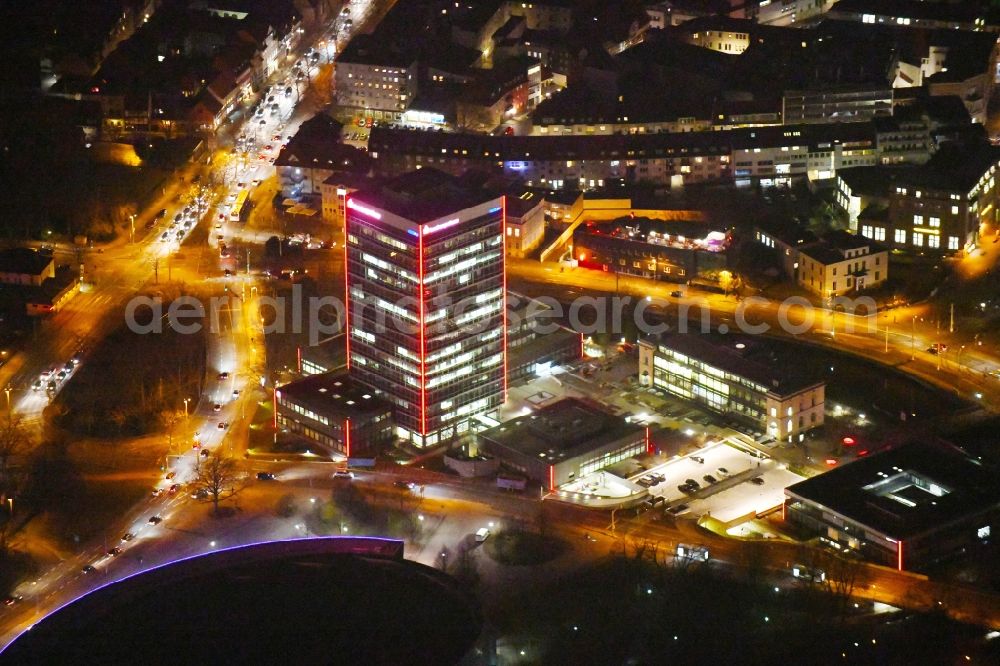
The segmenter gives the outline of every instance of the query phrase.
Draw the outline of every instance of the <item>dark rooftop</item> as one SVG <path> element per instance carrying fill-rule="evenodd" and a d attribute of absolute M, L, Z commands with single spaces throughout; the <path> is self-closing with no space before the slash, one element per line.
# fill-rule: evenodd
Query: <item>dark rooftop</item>
<path fill-rule="evenodd" d="M 965 194 L 974 188 L 982 176 L 988 172 L 991 167 L 1000 163 L 1000 147 L 993 146 L 983 140 L 982 142 L 950 143 L 943 144 L 927 163 L 917 168 L 907 171 L 905 175 L 905 182 L 912 186 L 921 186 L 931 190 L 957 190 Z"/>
<path fill-rule="evenodd" d="M 830 13 L 840 12 L 868 14 L 907 18 L 914 20 L 922 20 L 970 22 L 982 16 L 980 8 L 975 6 L 976 3 L 956 2 L 925 2 L 917 0 L 840 0 L 831 8 Z"/>
<path fill-rule="evenodd" d="M 13 248 L 0 251 L 0 272 L 4 272 L 34 275 L 40 275 L 53 260 L 51 256 L 43 255 L 31 248 Z"/>
<path fill-rule="evenodd" d="M 78 586 L 95 590 L 37 621 L 4 651 L 4 662 L 24 664 L 53 664 L 83 661 L 106 664 L 289 663 L 318 664 L 457 664 L 472 646 L 482 625 L 477 603 L 454 579 L 434 569 L 402 558 L 403 541 L 368 537 L 315 537 L 222 548 L 125 576 L 123 562 L 98 565 L 102 572 L 90 575 L 111 583 Z M 251 535 L 235 530 L 230 538 L 237 543 Z M 129 554 L 129 572 L 144 569 Z"/>
<path fill-rule="evenodd" d="M 855 167 L 837 170 L 837 176 L 845 182 L 855 196 L 863 196 L 888 197 L 892 187 L 899 176 L 905 173 L 913 167 L 880 166 L 869 166 Z"/>
<path fill-rule="evenodd" d="M 844 251 L 868 247 L 870 252 L 875 253 L 883 249 L 867 238 L 844 231 L 830 233 L 820 241 L 800 248 L 800 253 L 805 255 L 818 262 L 828 265 L 845 261 Z"/>
<path fill-rule="evenodd" d="M 785 495 L 812 502 L 897 540 L 913 537 L 1000 505 L 1000 475 L 950 445 L 921 442 L 912 442 L 894 449 L 864 458 L 788 487 Z"/>
<path fill-rule="evenodd" d="M 783 398 L 824 383 L 815 377 L 806 377 L 785 364 L 779 364 L 776 358 L 764 354 L 762 349 L 755 345 L 751 339 L 733 336 L 717 339 L 713 336 L 694 334 L 676 334 L 648 339 L 651 344 L 670 349 L 714 367 L 750 380 L 760 385 L 770 393 Z"/>
<path fill-rule="evenodd" d="M 486 191 L 462 186 L 458 178 L 432 168 L 424 168 L 403 174 L 387 181 L 380 187 L 360 190 L 354 196 L 360 200 L 399 216 L 417 222 L 428 221 L 484 203 L 495 197 Z"/>
<path fill-rule="evenodd" d="M 351 378 L 341 371 L 310 376 L 282 386 L 277 389 L 279 395 L 311 410 L 320 415 L 348 416 L 390 410 L 392 406 L 375 396 L 375 391 Z"/>
<path fill-rule="evenodd" d="M 479 433 L 479 437 L 516 451 L 554 464 L 578 456 L 627 436 L 643 432 L 643 427 L 598 409 L 583 401 L 575 398 L 566 398 L 532 413 L 521 416 Z"/>
<path fill-rule="evenodd" d="M 293 166 L 355 172 L 361 174 L 367 174 L 371 167 L 371 159 L 364 151 L 341 142 L 342 124 L 321 112 L 302 124 L 299 129 L 286 146 L 282 148 L 275 162 L 275 166 Z"/>

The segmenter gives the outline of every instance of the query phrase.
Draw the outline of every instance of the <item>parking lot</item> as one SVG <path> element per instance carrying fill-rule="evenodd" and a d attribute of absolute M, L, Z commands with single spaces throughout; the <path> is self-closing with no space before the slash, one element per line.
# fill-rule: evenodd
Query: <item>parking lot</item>
<path fill-rule="evenodd" d="M 746 515 L 761 513 L 782 505 L 784 488 L 804 478 L 787 470 L 784 465 L 768 460 L 763 460 L 723 442 L 717 442 L 683 457 L 675 459 L 634 476 L 629 480 L 636 482 L 651 475 L 660 475 L 664 479 L 648 487 L 651 497 L 662 498 L 656 506 L 671 508 L 675 515 L 709 515 L 725 523 Z M 692 481 L 696 482 L 697 487 L 680 488 Z"/>

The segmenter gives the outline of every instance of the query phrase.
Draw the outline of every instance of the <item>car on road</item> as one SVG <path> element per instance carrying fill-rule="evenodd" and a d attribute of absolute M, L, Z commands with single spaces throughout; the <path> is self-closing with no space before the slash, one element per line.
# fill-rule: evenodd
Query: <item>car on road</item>
<path fill-rule="evenodd" d="M 689 479 L 691 478 L 685 480 L 685 485 L 686 485 L 694 489 L 698 489 L 701 487 L 700 483 L 693 479 Z"/>
<path fill-rule="evenodd" d="M 258 472 L 256 476 L 257 480 L 264 481 L 275 480 L 276 476 L 272 473 L 266 472 Z"/>
<path fill-rule="evenodd" d="M 203 457 L 209 457 L 210 455 L 210 450 L 206 448 L 200 451 L 200 455 Z"/>
<path fill-rule="evenodd" d="M 692 487 L 687 484 L 681 484 L 676 487 L 682 493 L 686 494 L 694 492 L 695 488 Z"/>
<path fill-rule="evenodd" d="M 162 522 L 163 518 L 157 515 L 156 515 L 149 517 L 148 522 L 149 524 L 156 525 Z"/>
<path fill-rule="evenodd" d="M 265 152 L 266 151 L 270 151 L 273 150 L 273 146 L 270 144 L 269 144 L 264 147 Z"/>
<path fill-rule="evenodd" d="M 23 599 L 23 597 L 19 595 L 13 595 L 6 598 L 4 603 L 9 606 L 13 605 L 17 603 Z"/>
<path fill-rule="evenodd" d="M 690 459 L 700 464 L 704 464 L 705 461 L 703 457 L 697 456 L 691 456 Z"/>
<path fill-rule="evenodd" d="M 394 487 L 403 489 L 412 490 L 416 487 L 416 484 L 413 482 L 401 480 L 398 480 L 393 483 Z"/>
<path fill-rule="evenodd" d="M 227 429 L 229 425 L 228 422 L 222 421 L 218 423 L 217 427 L 218 429 L 223 430 Z"/>
<path fill-rule="evenodd" d="M 43 387 L 43 383 L 41 380 L 37 380 L 32 383 L 31 388 L 34 391 L 40 391 Z"/>
<path fill-rule="evenodd" d="M 83 566 L 81 570 L 83 574 L 88 574 L 93 573 L 97 570 L 96 569 L 93 565 L 88 564 Z"/>
<path fill-rule="evenodd" d="M 164 477 L 168 480 L 173 479 L 176 475 L 176 471 L 171 471 Z"/>
<path fill-rule="evenodd" d="M 240 390 L 238 389 L 233 389 L 232 393 L 232 397 L 235 398 L 239 397 L 240 393 Z"/>
<path fill-rule="evenodd" d="M 191 494 L 191 499 L 203 500 L 208 499 L 209 495 L 209 490 L 202 488 Z"/>
<path fill-rule="evenodd" d="M 118 556 L 122 553 L 122 549 L 118 547 L 114 547 L 112 548 L 107 550 L 107 555 L 114 557 Z"/>
<path fill-rule="evenodd" d="M 121 537 L 121 541 L 126 542 L 132 541 L 135 537 L 134 533 L 128 532 Z"/>
<path fill-rule="evenodd" d="M 158 219 L 163 219 L 166 215 L 168 210 L 164 209 L 160 209 L 156 215 L 157 220 Z"/>
<path fill-rule="evenodd" d="M 229 378 L 231 373 L 227 372 L 220 372 L 218 375 L 218 379 L 221 380 L 225 380 Z"/>
<path fill-rule="evenodd" d="M 161 488 L 154 488 L 150 494 L 154 497 L 158 497 L 163 494 L 163 489 Z"/>
<path fill-rule="evenodd" d="M 338 470 L 333 474 L 333 478 L 338 479 L 346 479 L 350 480 L 354 478 L 354 473 L 350 471 L 342 470 Z"/>
<path fill-rule="evenodd" d="M 176 483 L 171 485 L 168 489 L 168 493 L 172 495 L 176 494 L 180 487 L 180 486 L 181 485 Z"/>
<path fill-rule="evenodd" d="M 703 476 L 703 480 L 709 484 L 713 484 L 717 482 L 718 480 L 717 478 L 709 474 L 707 474 Z"/>
<path fill-rule="evenodd" d="M 222 408 L 222 404 L 217 403 L 213 405 L 213 411 L 216 412 L 220 412 Z"/>
<path fill-rule="evenodd" d="M 752 484 L 760 486 L 760 485 L 764 485 L 764 479 L 761 477 L 755 477 L 750 480 Z"/>
<path fill-rule="evenodd" d="M 476 542 L 485 542 L 490 535 L 490 530 L 487 528 L 481 528 L 475 533 L 475 538 Z"/>

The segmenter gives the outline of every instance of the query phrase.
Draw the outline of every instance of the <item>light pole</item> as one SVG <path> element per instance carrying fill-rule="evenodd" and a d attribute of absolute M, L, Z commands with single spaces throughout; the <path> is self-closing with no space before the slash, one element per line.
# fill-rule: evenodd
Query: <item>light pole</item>
<path fill-rule="evenodd" d="M 188 410 L 188 406 L 190 399 L 190 398 L 185 398 L 183 399 L 185 411 L 185 418 L 186 420 L 189 416 Z"/>
<path fill-rule="evenodd" d="M 8 412 L 9 417 L 11 413 L 11 405 L 10 394 L 12 390 L 10 386 L 6 386 L 4 390 L 6 395 Z"/>
<path fill-rule="evenodd" d="M 911 317 L 911 361 L 915 359 L 915 322 L 916 316 Z"/>
<path fill-rule="evenodd" d="M 130 214 L 130 243 L 134 245 L 134 236 L 135 228 L 134 226 L 135 214 Z"/>

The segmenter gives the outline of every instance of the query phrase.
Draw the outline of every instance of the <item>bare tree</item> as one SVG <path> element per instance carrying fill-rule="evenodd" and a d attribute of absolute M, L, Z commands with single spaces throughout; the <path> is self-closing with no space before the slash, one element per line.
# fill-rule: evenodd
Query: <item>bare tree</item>
<path fill-rule="evenodd" d="M 19 456 L 26 452 L 31 443 L 31 437 L 19 415 L 9 415 L 0 422 L 0 483 L 5 483 L 8 476 L 11 459 Z"/>
<path fill-rule="evenodd" d="M 246 486 L 247 474 L 236 459 L 226 456 L 211 456 L 208 460 L 200 464 L 195 480 L 191 483 L 195 496 L 213 503 L 213 512 L 218 513 L 220 502 L 235 496 Z"/>
<path fill-rule="evenodd" d="M 160 416 L 160 419 L 168 435 L 168 449 L 172 450 L 173 439 L 175 428 L 183 418 L 182 414 L 177 410 L 173 409 L 169 409 L 162 412 Z"/>

